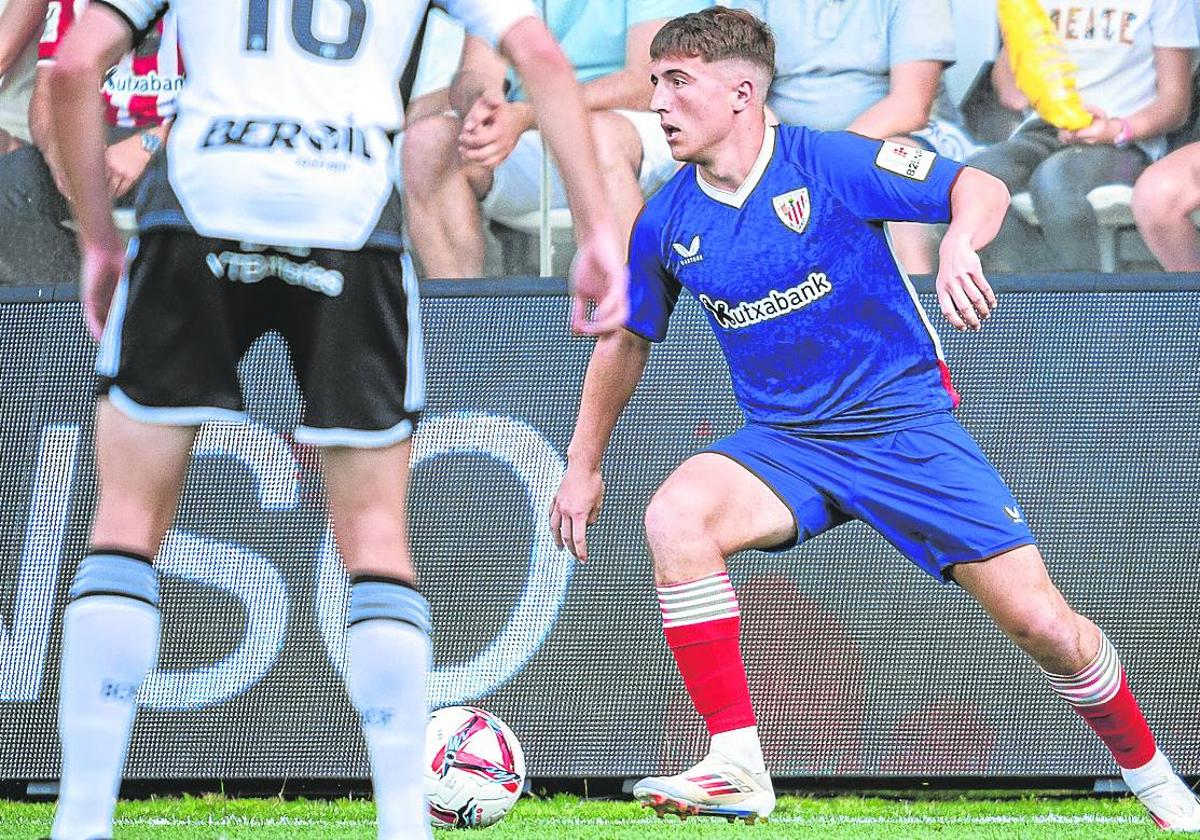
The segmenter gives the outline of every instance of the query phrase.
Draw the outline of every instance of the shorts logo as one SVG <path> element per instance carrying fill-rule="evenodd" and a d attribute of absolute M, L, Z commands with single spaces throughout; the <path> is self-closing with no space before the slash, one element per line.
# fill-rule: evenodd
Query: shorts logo
<path fill-rule="evenodd" d="M 884 141 L 875 159 L 876 166 L 892 173 L 917 181 L 926 181 L 937 155 L 927 150 L 890 141 Z"/>
<path fill-rule="evenodd" d="M 1014 506 L 1004 506 L 1003 510 L 1008 516 L 1014 524 L 1022 524 L 1024 521 L 1018 508 Z"/>
<path fill-rule="evenodd" d="M 811 272 L 805 280 L 796 286 L 781 291 L 773 290 L 766 296 L 756 301 L 746 302 L 733 306 L 722 300 L 714 299 L 703 293 L 699 295 L 700 302 L 721 327 L 728 329 L 744 328 L 794 312 L 832 292 L 832 285 L 824 272 Z"/>
<path fill-rule="evenodd" d="M 699 254 L 700 244 L 700 235 L 695 235 L 692 240 L 690 246 L 686 247 L 679 243 L 673 243 L 673 249 L 682 259 L 680 265 L 683 266 L 698 262 L 703 260 L 703 255 Z"/>
<path fill-rule="evenodd" d="M 254 284 L 273 277 L 277 278 L 290 285 L 302 287 L 332 297 L 339 297 L 344 287 L 344 277 L 341 272 L 323 267 L 312 261 L 300 263 L 276 253 L 246 253 L 226 251 L 219 254 L 211 253 L 207 255 L 206 262 L 212 274 L 216 277 L 246 284 Z M 307 256 L 307 249 L 300 256 Z"/>
<path fill-rule="evenodd" d="M 776 196 L 772 199 L 774 208 L 780 220 L 790 229 L 798 234 L 804 231 L 811 216 L 810 199 L 807 188 L 801 188 Z"/>

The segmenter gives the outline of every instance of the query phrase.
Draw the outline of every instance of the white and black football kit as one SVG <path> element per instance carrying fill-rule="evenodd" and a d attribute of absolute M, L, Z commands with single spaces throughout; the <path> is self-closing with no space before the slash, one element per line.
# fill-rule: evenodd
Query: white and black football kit
<path fill-rule="evenodd" d="M 165 153 L 146 174 L 137 204 L 140 240 L 131 244 L 131 261 L 110 313 L 97 366 L 103 392 L 124 412 L 147 422 L 187 425 L 241 416 L 243 404 L 235 370 L 242 353 L 259 335 L 275 328 L 288 340 L 307 409 L 296 439 L 316 445 L 385 446 L 409 436 L 424 404 L 424 369 L 415 276 L 400 239 L 400 200 L 392 176 L 393 140 L 403 121 L 397 85 L 430 0 L 254 0 L 217 4 L 200 0 L 97 0 L 124 18 L 138 39 L 171 7 L 177 19 L 180 45 L 189 73 Z M 536 15 L 529 0 L 444 0 L 443 5 L 475 35 L 495 44 L 518 20 Z"/>

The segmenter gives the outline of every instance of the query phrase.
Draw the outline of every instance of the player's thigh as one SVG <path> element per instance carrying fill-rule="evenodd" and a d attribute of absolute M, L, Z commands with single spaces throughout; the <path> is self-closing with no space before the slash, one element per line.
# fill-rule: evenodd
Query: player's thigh
<path fill-rule="evenodd" d="M 748 548 L 771 549 L 794 540 L 797 525 L 792 512 L 771 487 L 746 467 L 723 454 L 703 452 L 688 459 L 667 478 L 654 495 L 646 512 L 647 536 L 653 552 L 663 554 L 676 547 L 686 550 L 691 545 L 716 548 L 723 557 Z"/>
<path fill-rule="evenodd" d="M 96 433 L 96 456 L 98 479 L 98 495 L 90 538 L 92 547 L 124 550 L 150 557 L 154 557 L 176 511 L 196 431 L 194 426 L 157 425 L 139 422 L 116 408 L 105 398 L 97 404 Z"/>
<path fill-rule="evenodd" d="M 322 447 L 322 458 L 330 512 L 343 562 L 351 575 L 377 575 L 414 581 L 407 525 L 407 501 L 409 482 L 411 441 L 407 439 L 391 445 L 377 448 Z"/>
<path fill-rule="evenodd" d="M 951 567 L 950 574 L 959 585 L 970 594 L 1004 627 L 1026 623 L 1040 613 L 1061 613 L 1069 609 L 1061 593 L 1050 578 L 1040 551 L 1035 545 L 1024 545 L 978 562 L 962 563 Z"/>

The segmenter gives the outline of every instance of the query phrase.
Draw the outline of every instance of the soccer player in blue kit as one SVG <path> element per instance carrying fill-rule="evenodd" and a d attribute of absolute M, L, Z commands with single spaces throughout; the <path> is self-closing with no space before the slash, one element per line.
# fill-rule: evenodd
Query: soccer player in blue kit
<path fill-rule="evenodd" d="M 775 65 L 771 31 L 753 15 L 717 6 L 670 21 L 652 42 L 653 103 L 676 159 L 688 164 L 648 202 L 633 230 L 630 249 L 631 315 L 624 331 L 599 339 L 589 364 L 565 476 L 551 510 L 551 530 L 581 561 L 587 557 L 586 527 L 598 517 L 604 486 L 598 465 L 616 422 L 642 375 L 651 343 L 664 338 L 670 313 L 683 286 L 699 299 L 729 363 L 735 396 L 747 420 L 741 429 L 684 462 L 657 490 L 644 516 L 665 634 L 690 697 L 711 733 L 711 750 L 699 764 L 675 776 L 643 779 L 633 795 L 659 812 L 757 820 L 771 814 L 776 798 L 764 763 L 739 645 L 739 605 L 727 574 L 726 558 L 744 549 L 781 550 L 852 519 L 866 521 L 915 564 L 939 581 L 953 581 L 977 599 L 1006 634 L 1039 664 L 1051 688 L 1074 708 L 1110 749 L 1129 787 L 1164 829 L 1200 830 L 1200 805 L 1156 746 L 1112 646 L 1095 624 L 1072 610 L 1051 580 L 1017 501 L 974 441 L 950 414 L 957 401 L 935 332 L 889 248 L 884 221 L 948 222 L 935 286 L 943 314 L 957 330 L 978 330 L 997 304 L 975 254 L 995 236 L 1008 205 L 1007 189 L 990 175 L 922 150 L 856 135 L 766 124 L 763 105 Z"/>

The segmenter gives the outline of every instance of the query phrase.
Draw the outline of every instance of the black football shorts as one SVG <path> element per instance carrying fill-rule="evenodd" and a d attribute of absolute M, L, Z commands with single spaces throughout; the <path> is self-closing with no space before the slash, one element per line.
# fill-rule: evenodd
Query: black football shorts
<path fill-rule="evenodd" d="M 241 421 L 246 415 L 236 368 L 244 353 L 260 335 L 275 329 L 288 343 L 295 372 L 305 399 L 304 417 L 294 436 L 298 442 L 322 446 L 383 447 L 410 437 L 424 405 L 424 364 L 416 278 L 408 257 L 381 250 L 348 251 L 271 247 L 201 237 L 189 232 L 155 231 L 131 243 L 128 272 L 115 294 L 97 359 L 98 391 L 129 416 L 147 423 L 194 426 L 207 421 Z"/>

